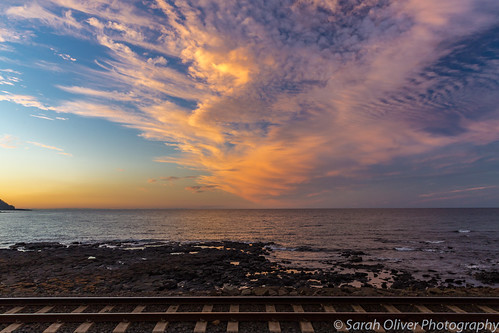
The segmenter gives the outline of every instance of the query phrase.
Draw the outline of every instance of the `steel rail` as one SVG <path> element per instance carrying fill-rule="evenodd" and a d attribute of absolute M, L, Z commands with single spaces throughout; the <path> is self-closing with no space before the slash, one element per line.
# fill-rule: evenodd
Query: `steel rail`
<path fill-rule="evenodd" d="M 376 320 L 398 319 L 406 321 L 420 321 L 425 319 L 457 321 L 455 320 L 480 321 L 488 320 L 495 322 L 499 321 L 499 314 L 483 313 L 469 313 L 435 312 L 430 313 L 420 312 L 403 312 L 399 313 L 381 312 L 300 312 L 206 312 L 177 312 L 173 313 L 159 312 L 127 313 L 56 313 L 4 314 L 0 315 L 0 323 L 7 323 L 20 322 L 24 323 L 43 322 L 118 322 L 122 321 L 137 322 L 166 321 L 171 322 L 178 321 L 185 322 L 202 320 L 207 321 L 249 321 L 254 322 L 261 321 L 319 321 L 328 322 L 338 320 Z"/>
<path fill-rule="evenodd" d="M 481 305 L 499 304 L 499 297 L 416 297 L 412 296 L 406 297 L 380 296 L 261 296 L 173 296 L 169 297 L 32 297 L 0 298 L 0 305 L 43 305 L 47 304 L 56 305 L 107 304 L 105 305 L 124 304 L 145 304 L 149 305 L 154 304 L 483 304 Z"/>

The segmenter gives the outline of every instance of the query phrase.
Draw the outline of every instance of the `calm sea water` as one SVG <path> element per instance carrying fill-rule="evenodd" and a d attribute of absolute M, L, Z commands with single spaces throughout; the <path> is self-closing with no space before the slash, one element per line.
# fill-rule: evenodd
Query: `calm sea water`
<path fill-rule="evenodd" d="M 473 273 L 479 270 L 497 270 L 499 266 L 499 209 L 298 209 L 294 210 L 49 210 L 4 212 L 0 214 L 0 247 L 5 248 L 17 242 L 30 242 L 53 241 L 62 243 L 81 242 L 101 242 L 117 240 L 139 243 L 154 241 L 166 241 L 183 242 L 226 240 L 248 242 L 274 242 L 272 256 L 278 260 L 290 260 L 292 264 L 310 267 L 324 267 L 341 258 L 341 252 L 348 249 L 366 252 L 362 257 L 366 264 L 382 263 L 390 267 L 409 270 L 418 275 L 432 269 L 442 274 L 471 281 Z"/>

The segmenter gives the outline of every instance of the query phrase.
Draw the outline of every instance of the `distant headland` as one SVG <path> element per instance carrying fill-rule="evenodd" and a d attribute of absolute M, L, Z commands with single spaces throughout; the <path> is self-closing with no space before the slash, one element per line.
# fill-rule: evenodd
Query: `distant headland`
<path fill-rule="evenodd" d="M 16 210 L 15 206 L 7 204 L 7 203 L 0 199 L 0 210 Z"/>

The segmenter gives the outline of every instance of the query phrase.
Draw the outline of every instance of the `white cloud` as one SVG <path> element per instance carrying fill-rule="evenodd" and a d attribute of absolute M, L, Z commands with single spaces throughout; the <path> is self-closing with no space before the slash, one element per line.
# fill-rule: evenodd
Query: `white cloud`
<path fill-rule="evenodd" d="M 13 6 L 6 9 L 5 13 L 7 16 L 19 19 L 35 19 L 40 20 L 44 23 L 55 27 L 71 29 L 81 29 L 81 24 L 76 21 L 72 16 L 72 11 L 68 10 L 64 11 L 62 16 L 59 16 L 35 2 L 31 2 L 31 3 L 20 6 Z"/>
<path fill-rule="evenodd" d="M 70 93 L 89 96 L 92 97 L 123 101 L 133 101 L 139 98 L 133 92 L 127 93 L 116 91 L 109 91 L 93 89 L 85 87 L 71 86 L 70 87 L 66 86 L 58 86 L 58 88 Z"/>
<path fill-rule="evenodd" d="M 16 31 L 9 29 L 1 27 L 0 28 L 0 43 L 8 42 L 17 41 L 21 38 L 20 37 Z"/>
<path fill-rule="evenodd" d="M 74 58 L 68 54 L 60 53 L 55 49 L 53 48 L 50 49 L 54 52 L 54 54 L 60 57 L 65 60 L 74 62 L 77 61 L 77 60 L 78 59 Z"/>
<path fill-rule="evenodd" d="M 37 98 L 32 96 L 26 95 L 12 94 L 6 91 L 1 91 L 2 95 L 0 95 L 0 101 L 6 101 L 14 103 L 21 105 L 25 107 L 32 107 L 37 108 L 41 110 L 50 110 L 55 111 L 57 110 L 53 107 L 44 105 L 43 103 L 39 102 Z"/>
<path fill-rule="evenodd" d="M 27 141 L 27 143 L 31 144 L 37 147 L 50 150 L 56 151 L 57 153 L 58 154 L 70 157 L 74 156 L 73 155 L 64 151 L 64 149 L 55 146 L 47 145 L 42 143 L 31 141 Z"/>
<path fill-rule="evenodd" d="M 42 119 L 53 121 L 54 119 L 42 114 L 38 115 L 31 114 L 30 116 L 33 117 L 37 118 Z"/>

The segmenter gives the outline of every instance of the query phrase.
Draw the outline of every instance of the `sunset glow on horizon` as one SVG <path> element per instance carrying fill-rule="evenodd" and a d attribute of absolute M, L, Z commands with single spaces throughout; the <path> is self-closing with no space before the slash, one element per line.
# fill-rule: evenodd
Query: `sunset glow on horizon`
<path fill-rule="evenodd" d="M 498 207 L 499 200 L 499 2 L 495 0 L 383 0 L 195 1 L 157 0 L 130 1 L 78 0 L 3 0 L 0 6 L 0 199 L 21 208 L 243 208 L 358 207 Z"/>

